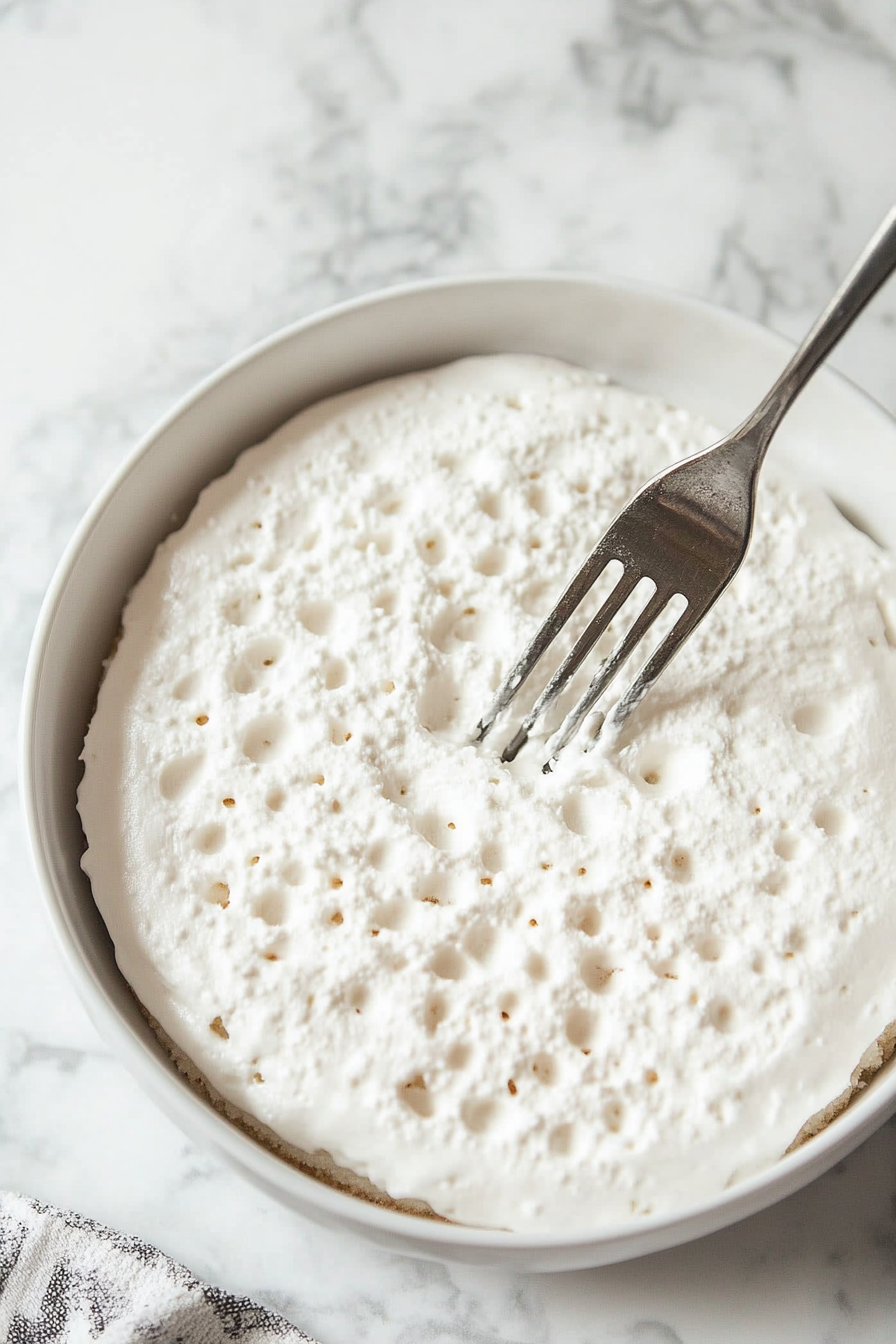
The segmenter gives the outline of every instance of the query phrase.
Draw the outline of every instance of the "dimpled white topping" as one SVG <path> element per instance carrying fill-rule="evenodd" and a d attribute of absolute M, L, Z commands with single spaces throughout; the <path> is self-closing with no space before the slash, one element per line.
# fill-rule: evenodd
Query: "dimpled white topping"
<path fill-rule="evenodd" d="M 896 669 L 892 562 L 820 495 L 765 467 L 752 550 L 740 575 L 618 740 L 589 752 L 574 744 L 553 776 L 541 775 L 545 738 L 534 739 L 512 767 L 498 760 L 514 719 L 477 747 L 470 736 L 501 677 L 617 510 L 651 473 L 714 438 L 700 419 L 550 360 L 519 356 L 471 360 L 342 395 L 304 412 L 205 490 L 186 526 L 164 542 L 130 598 L 86 742 L 79 805 L 89 845 L 83 860 L 125 976 L 142 1002 L 224 1097 L 306 1151 L 324 1150 L 395 1197 L 418 1197 L 452 1220 L 512 1229 L 571 1232 L 690 1204 L 775 1161 L 807 1118 L 841 1091 L 864 1048 L 896 1014 L 894 863 Z M 548 668 L 520 698 L 529 705 Z"/>

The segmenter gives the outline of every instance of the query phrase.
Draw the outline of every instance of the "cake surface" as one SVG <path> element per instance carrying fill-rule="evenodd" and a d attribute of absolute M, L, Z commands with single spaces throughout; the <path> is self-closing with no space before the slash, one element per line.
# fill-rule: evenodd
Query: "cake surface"
<path fill-rule="evenodd" d="M 890 558 L 844 520 L 822 494 L 765 465 L 751 551 L 740 574 L 616 741 L 568 748 L 554 774 L 541 775 L 545 738 L 534 738 L 512 766 L 499 762 L 508 723 L 477 747 L 471 733 L 501 678 L 617 511 L 652 473 L 717 437 L 699 418 L 545 358 L 504 356 L 472 360 L 364 388 L 306 410 L 204 491 L 186 526 L 163 542 L 129 599 L 86 742 L 79 806 L 89 847 L 82 859 L 124 975 L 143 1005 L 224 1100 L 310 1155 L 322 1150 L 396 1199 L 422 1200 L 447 1219 L 524 1231 L 578 1231 L 687 1206 L 773 1163 L 808 1119 L 842 1093 L 864 1050 L 896 1015 L 894 864 L 896 860 L 896 583 Z M 617 620 L 587 665 L 584 682 L 623 627 Z M 527 708 L 557 659 L 522 694 Z M 611 575 L 580 616 L 593 614 Z"/>

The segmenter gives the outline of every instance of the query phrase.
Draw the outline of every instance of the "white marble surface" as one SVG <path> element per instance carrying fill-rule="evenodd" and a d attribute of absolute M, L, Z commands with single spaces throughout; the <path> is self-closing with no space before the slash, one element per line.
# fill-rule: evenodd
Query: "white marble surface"
<path fill-rule="evenodd" d="M 516 268 L 592 269 L 664 283 L 719 302 L 798 335 L 896 193 L 896 8 L 891 0 L 380 0 L 0 0 L 0 855 L 0 1184 L 70 1206 L 150 1239 L 204 1276 L 276 1306 L 328 1344 L 356 1341 L 608 1341 L 661 1344 L 786 1340 L 791 1344 L 891 1341 L 896 1331 L 896 1127 L 886 1127 L 839 1169 L 775 1209 L 693 1246 L 607 1270 L 546 1278 L 464 1270 L 406 1261 L 319 1231 L 271 1203 L 193 1147 L 145 1100 L 90 1027 L 67 982 L 40 909 L 16 800 L 15 725 L 25 655 L 42 592 L 79 514 L 140 432 L 199 376 L 274 327 L 342 297 L 411 277 Z M 896 283 L 890 284 L 834 361 L 896 411 Z"/>

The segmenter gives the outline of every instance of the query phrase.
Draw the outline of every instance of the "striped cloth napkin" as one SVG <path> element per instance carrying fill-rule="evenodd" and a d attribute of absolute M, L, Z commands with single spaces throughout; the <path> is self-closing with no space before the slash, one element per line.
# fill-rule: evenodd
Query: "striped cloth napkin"
<path fill-rule="evenodd" d="M 96 1339 L 106 1344 L 252 1344 L 284 1341 L 288 1344 L 315 1344 L 310 1336 L 275 1313 L 250 1301 L 199 1281 L 188 1270 L 140 1239 L 120 1233 L 92 1220 L 14 1193 L 0 1191 L 0 1339 L 7 1344 L 83 1344 Z"/>

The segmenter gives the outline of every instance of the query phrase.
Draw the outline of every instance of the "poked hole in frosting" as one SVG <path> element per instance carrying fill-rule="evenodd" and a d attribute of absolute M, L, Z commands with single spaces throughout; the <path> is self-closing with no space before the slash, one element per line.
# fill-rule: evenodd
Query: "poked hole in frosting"
<path fill-rule="evenodd" d="M 166 763 L 160 771 L 158 784 L 161 796 L 170 801 L 175 801 L 183 796 L 197 782 L 205 760 L 205 752 L 195 752 L 174 759 Z"/>
<path fill-rule="evenodd" d="M 543 482 L 539 481 L 529 485 L 525 491 L 526 506 L 540 518 L 548 518 L 555 512 L 556 502 L 549 488 Z"/>
<path fill-rule="evenodd" d="M 593 994 L 604 994 L 610 990 L 618 969 L 606 953 L 598 950 L 586 952 L 581 958 L 579 964 L 580 975 L 585 985 Z"/>
<path fill-rule="evenodd" d="M 410 915 L 410 909 L 408 903 L 398 896 L 377 904 L 373 912 L 371 927 L 393 931 L 399 931 L 407 926 Z"/>
<path fill-rule="evenodd" d="M 442 653 L 450 653 L 455 650 L 458 642 L 479 644 L 488 638 L 489 624 L 488 614 L 471 602 L 461 605 L 453 604 L 445 608 L 437 617 L 430 628 L 429 639 L 435 649 Z"/>
<path fill-rule="evenodd" d="M 327 691 L 333 691 L 344 686 L 348 679 L 348 666 L 342 658 L 329 658 L 326 663 L 324 669 L 324 685 Z"/>
<path fill-rule="evenodd" d="M 262 591 L 254 587 L 240 593 L 236 593 L 225 599 L 222 608 L 222 615 L 228 624 L 239 627 L 247 626 L 255 624 L 261 620 L 264 612 L 263 597 Z"/>
<path fill-rule="evenodd" d="M 201 853 L 210 855 L 219 852 L 224 846 L 226 839 L 226 831 L 224 827 L 215 823 L 210 823 L 200 827 L 194 832 L 193 841 L 195 848 Z"/>
<path fill-rule="evenodd" d="M 406 502 L 405 497 L 399 492 L 390 487 L 384 490 L 375 498 L 373 507 L 385 516 L 393 516 L 401 511 Z"/>
<path fill-rule="evenodd" d="M 498 545 L 492 545 L 478 555 L 473 563 L 473 570 L 485 577 L 493 577 L 502 575 L 507 568 L 509 560 L 508 552 L 505 547 Z"/>
<path fill-rule="evenodd" d="M 479 497 L 478 504 L 479 509 L 489 518 L 493 520 L 500 520 L 503 516 L 503 502 L 500 496 L 491 492 L 486 492 Z"/>
<path fill-rule="evenodd" d="M 417 714 L 421 726 L 428 732 L 439 732 L 456 724 L 459 718 L 462 699 L 461 690 L 454 676 L 449 671 L 440 671 L 429 678 L 417 698 Z"/>
<path fill-rule="evenodd" d="M 561 805 L 561 814 L 564 824 L 569 831 L 586 839 L 592 839 L 605 834 L 607 823 L 606 806 L 599 790 L 586 788 L 580 788 L 567 794 L 563 799 Z"/>
<path fill-rule="evenodd" d="M 667 798 L 688 792 L 695 792 L 705 784 L 709 776 L 711 761 L 709 750 L 701 744 L 677 745 L 656 741 L 639 746 L 630 767 L 630 776 L 638 790 L 645 796 Z"/>
<path fill-rule="evenodd" d="M 417 881 L 415 887 L 415 899 L 425 905 L 432 907 L 451 906 L 456 904 L 463 898 L 463 882 L 457 875 L 440 871 L 435 871 L 423 875 Z"/>
<path fill-rule="evenodd" d="M 447 542 L 443 533 L 436 529 L 425 533 L 417 539 L 416 546 L 421 559 L 428 565 L 437 565 L 444 560 L 448 552 Z"/>
<path fill-rule="evenodd" d="M 179 679 L 172 690 L 173 697 L 179 701 L 188 701 L 196 698 L 201 688 L 202 682 L 201 674 L 197 672 L 190 672 Z"/>
<path fill-rule="evenodd" d="M 575 1134 L 575 1125 L 571 1122 L 566 1122 L 553 1128 L 550 1132 L 548 1140 L 549 1151 L 556 1156 L 563 1157 L 571 1155 L 574 1146 Z"/>
<path fill-rule="evenodd" d="M 719 936 L 709 933 L 697 937 L 694 944 L 695 949 L 699 957 L 706 962 L 717 962 L 722 959 L 725 948 L 724 942 Z"/>
<path fill-rule="evenodd" d="M 447 943 L 435 949 L 429 963 L 430 969 L 438 978 L 451 981 L 463 979 L 466 974 L 466 964 L 464 958 L 456 948 Z"/>
<path fill-rule="evenodd" d="M 382 796 L 395 805 L 403 809 L 410 809 L 413 804 L 413 797 L 410 778 L 404 772 L 400 773 L 390 771 L 383 774 L 381 789 Z"/>
<path fill-rule="evenodd" d="M 506 859 L 505 847 L 498 841 L 490 841 L 483 844 L 480 853 L 481 863 L 484 869 L 493 874 L 503 871 Z"/>
<path fill-rule="evenodd" d="M 789 960 L 806 949 L 807 937 L 805 929 L 799 925 L 792 925 L 786 934 L 784 946 L 784 957 Z"/>
<path fill-rule="evenodd" d="M 625 1117 L 625 1109 L 621 1101 L 617 1099 L 612 1099 L 606 1103 L 603 1109 L 603 1117 L 607 1130 L 613 1133 L 618 1133 L 622 1129 Z"/>
<path fill-rule="evenodd" d="M 547 1052 L 542 1051 L 537 1053 L 531 1061 L 530 1070 L 537 1082 L 544 1086 L 553 1086 L 559 1079 L 559 1068 L 557 1060 Z"/>
<path fill-rule="evenodd" d="M 230 885 L 221 879 L 210 884 L 205 893 L 205 898 L 208 903 L 216 905 L 223 909 L 229 908 L 230 900 Z"/>
<path fill-rule="evenodd" d="M 255 690 L 257 683 L 257 679 L 253 671 L 244 660 L 240 659 L 231 668 L 228 677 L 230 687 L 239 694 L 248 694 Z"/>
<path fill-rule="evenodd" d="M 448 1017 L 449 1007 L 446 997 L 440 993 L 431 993 L 426 998 L 423 1009 L 423 1022 L 424 1028 L 429 1035 L 434 1034 L 442 1022 Z"/>
<path fill-rule="evenodd" d="M 285 646 L 284 641 L 276 636 L 266 636 L 251 641 L 240 654 L 228 670 L 227 681 L 230 687 L 239 694 L 249 694 L 261 684 L 268 670 L 276 666 L 282 658 Z"/>
<path fill-rule="evenodd" d="M 430 811 L 413 815 L 412 824 L 417 833 L 434 848 L 448 854 L 463 852 L 467 844 L 466 828 L 453 817 L 462 815 L 458 809 L 452 809 L 451 815 Z"/>
<path fill-rule="evenodd" d="M 396 860 L 396 848 L 389 840 L 376 840 L 367 848 L 367 861 L 371 868 L 378 872 L 389 872 Z"/>
<path fill-rule="evenodd" d="M 547 981 L 550 974 L 549 964 L 545 956 L 537 951 L 530 951 L 526 956 L 524 962 L 524 971 L 530 979 L 537 982 Z"/>
<path fill-rule="evenodd" d="M 677 882 L 687 882 L 693 877 L 694 871 L 693 857 L 690 851 L 682 847 L 676 847 L 669 853 L 667 865 L 671 875 Z"/>
<path fill-rule="evenodd" d="M 475 1134 L 481 1134 L 491 1127 L 497 1115 L 497 1104 L 493 1098 L 468 1098 L 462 1102 L 460 1112 L 462 1121 L 468 1130 Z"/>
<path fill-rule="evenodd" d="M 283 892 L 277 888 L 270 888 L 263 892 L 252 902 L 251 909 L 252 916 L 273 927 L 277 927 L 283 924 L 286 916 L 287 903 Z"/>
<path fill-rule="evenodd" d="M 582 1005 L 575 1005 L 567 1012 L 565 1020 L 565 1031 L 566 1037 L 570 1044 L 581 1050 L 586 1050 L 591 1047 L 594 1037 L 596 1022 L 593 1014 Z"/>
<path fill-rule="evenodd" d="M 841 715 L 837 707 L 832 702 L 817 700 L 801 704 L 793 712 L 793 724 L 799 734 L 816 737 L 830 736 L 838 731 Z"/>
<path fill-rule="evenodd" d="M 454 1071 L 461 1071 L 469 1065 L 472 1055 L 471 1047 L 465 1042 L 456 1042 L 446 1051 L 445 1060 L 447 1067 Z"/>
<path fill-rule="evenodd" d="M 425 1119 L 430 1118 L 435 1112 L 435 1102 L 428 1089 L 423 1075 L 418 1073 L 405 1082 L 399 1085 L 398 1092 L 399 1099 L 413 1112 L 419 1117 Z"/>
<path fill-rule="evenodd" d="M 734 1031 L 737 1025 L 735 1008 L 730 1001 L 722 997 L 718 997 L 711 1000 L 706 1007 L 705 1022 L 721 1034 L 728 1034 Z"/>
<path fill-rule="evenodd" d="M 782 830 L 775 839 L 773 843 L 773 848 L 776 855 L 786 862 L 794 861 L 799 856 L 802 846 L 801 838 L 793 832 Z"/>
<path fill-rule="evenodd" d="M 283 716 L 278 714 L 268 714 L 254 718 L 244 729 L 241 741 L 241 748 L 245 756 L 254 763 L 263 764 L 274 760 L 282 753 L 289 735 L 289 724 Z"/>
<path fill-rule="evenodd" d="M 476 961 L 482 963 L 487 962 L 495 952 L 498 936 L 496 926 L 486 921 L 477 921 L 467 931 L 463 940 L 463 946 L 468 955 Z"/>
<path fill-rule="evenodd" d="M 332 625 L 335 617 L 335 605 L 332 601 L 324 600 L 306 600 L 299 604 L 296 613 L 301 624 L 309 633 L 319 636 L 327 635 Z"/>
<path fill-rule="evenodd" d="M 813 812 L 813 823 L 827 836 L 833 838 L 846 835 L 850 829 L 850 819 L 845 810 L 833 802 L 827 801 L 821 801 L 815 808 Z"/>
<path fill-rule="evenodd" d="M 333 745 L 339 747 L 344 747 L 351 741 L 354 735 L 352 730 L 344 720 L 335 718 L 330 721 L 330 740 Z"/>
<path fill-rule="evenodd" d="M 789 877 L 786 872 L 779 870 L 773 870 L 764 877 L 760 884 L 760 889 L 765 893 L 774 897 L 781 896 L 787 891 L 789 884 Z"/>
<path fill-rule="evenodd" d="M 571 912 L 572 925 L 589 938 L 593 938 L 599 933 L 602 923 L 601 915 L 597 906 L 591 902 L 577 902 Z"/>

